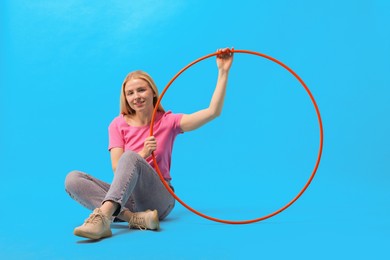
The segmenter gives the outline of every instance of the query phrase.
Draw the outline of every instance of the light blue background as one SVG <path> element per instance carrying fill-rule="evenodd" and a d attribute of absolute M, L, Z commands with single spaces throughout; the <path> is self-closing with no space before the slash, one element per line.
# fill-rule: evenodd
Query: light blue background
<path fill-rule="evenodd" d="M 389 108 L 390 66 L 390 1 L 205 1 L 152 0 L 148 1 L 32 1 L 1 1 L 0 170 L 1 174 L 0 259 L 74 259 L 118 257 L 141 259 L 371 259 L 389 259 L 390 225 Z M 108 181 L 112 178 L 107 142 L 107 126 L 118 113 L 120 86 L 125 75 L 132 70 L 141 69 L 151 74 L 161 90 L 179 70 L 193 60 L 225 46 L 261 52 L 281 60 L 299 74 L 311 90 L 321 110 L 325 134 L 323 157 L 317 174 L 309 188 L 298 201 L 285 211 L 271 219 L 251 225 L 227 225 L 211 222 L 195 215 L 179 205 L 162 225 L 162 232 L 130 231 L 122 224 L 113 224 L 113 238 L 89 244 L 71 233 L 90 214 L 68 197 L 64 190 L 64 179 L 68 171 L 79 169 Z M 179 136 L 176 143 L 172 163 L 172 173 L 177 194 L 195 208 L 213 216 L 228 219 L 247 219 L 259 217 L 278 209 L 292 199 L 304 185 L 314 166 L 318 149 L 318 125 L 314 109 L 304 89 L 286 70 L 267 60 L 254 56 L 237 54 L 232 67 L 224 111 L 220 118 L 200 130 Z M 162 103 L 168 111 L 189 113 L 207 106 L 215 84 L 217 72 L 214 59 L 209 59 L 187 70 L 171 87 Z"/>

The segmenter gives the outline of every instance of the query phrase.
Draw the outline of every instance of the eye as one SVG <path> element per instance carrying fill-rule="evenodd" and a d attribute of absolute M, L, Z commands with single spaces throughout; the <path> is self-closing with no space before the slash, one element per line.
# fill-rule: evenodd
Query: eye
<path fill-rule="evenodd" d="M 146 88 L 142 88 L 138 89 L 138 92 L 145 92 L 146 90 Z"/>
<path fill-rule="evenodd" d="M 131 91 L 129 91 L 125 94 L 128 96 L 132 95 L 134 93 Z"/>

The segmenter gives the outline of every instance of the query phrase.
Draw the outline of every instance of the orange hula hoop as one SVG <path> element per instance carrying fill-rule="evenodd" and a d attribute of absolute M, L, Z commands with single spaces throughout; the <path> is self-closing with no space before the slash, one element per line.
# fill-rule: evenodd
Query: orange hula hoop
<path fill-rule="evenodd" d="M 152 158 L 157 172 L 162 182 L 171 195 L 186 208 L 192 212 L 202 217 L 212 221 L 228 224 L 248 224 L 258 222 L 272 217 L 280 213 L 292 205 L 306 190 L 312 181 L 316 173 L 320 163 L 323 146 L 323 126 L 319 108 L 311 92 L 302 79 L 291 69 L 288 66 L 276 59 L 267 55 L 257 52 L 246 50 L 240 50 L 228 49 L 225 53 L 241 53 L 255 55 L 268 59 L 280 65 L 292 74 L 302 85 L 311 99 L 317 115 L 320 133 L 319 134 L 319 149 L 317 159 L 313 170 L 307 182 L 298 194 L 289 202 L 284 206 L 277 210 L 265 216 L 253 219 L 236 221 L 237 220 L 225 220 L 209 216 L 198 211 L 189 206 L 176 195 L 165 181 L 157 163 L 154 153 L 152 153 Z M 158 106 L 166 92 L 174 81 L 186 70 L 195 64 L 210 57 L 224 53 L 222 51 L 217 51 L 217 52 L 206 55 L 192 62 L 179 71 L 169 82 L 164 89 L 158 99 L 153 112 L 150 127 L 150 135 L 153 135 L 153 127 Z"/>

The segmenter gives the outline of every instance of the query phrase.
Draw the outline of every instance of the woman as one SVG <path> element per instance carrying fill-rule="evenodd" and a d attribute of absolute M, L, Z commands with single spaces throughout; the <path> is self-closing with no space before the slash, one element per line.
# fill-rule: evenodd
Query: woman
<path fill-rule="evenodd" d="M 218 50 L 219 54 L 217 55 L 218 79 L 209 107 L 192 114 L 174 114 L 166 111 L 159 105 L 154 124 L 154 136 L 148 136 L 150 123 L 154 108 L 158 98 L 158 91 L 155 84 L 149 75 L 141 71 L 131 72 L 125 79 L 122 85 L 120 100 L 121 114 L 111 122 L 109 129 L 109 147 L 114 177 L 111 185 L 79 171 L 71 171 L 66 178 L 65 184 L 67 193 L 82 205 L 94 211 L 85 222 L 74 230 L 75 235 L 93 239 L 98 239 L 111 236 L 110 224 L 112 219 L 117 219 L 128 222 L 130 227 L 154 230 L 159 229 L 159 220 L 163 220 L 173 209 L 175 201 L 171 194 L 167 191 L 154 169 L 150 154 L 154 152 L 165 181 L 171 186 L 170 167 L 172 149 L 175 138 L 179 133 L 191 131 L 200 127 L 220 115 L 223 106 L 229 72 L 233 59 L 233 54 L 228 48 Z"/>

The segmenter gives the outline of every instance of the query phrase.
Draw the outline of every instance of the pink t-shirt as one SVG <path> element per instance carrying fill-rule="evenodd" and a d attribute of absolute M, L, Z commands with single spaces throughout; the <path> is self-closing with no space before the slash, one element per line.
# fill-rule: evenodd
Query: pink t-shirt
<path fill-rule="evenodd" d="M 167 112 L 157 112 L 154 124 L 153 134 L 157 140 L 157 149 L 154 153 L 159 167 L 163 176 L 167 180 L 171 180 L 170 171 L 172 150 L 174 141 L 177 135 L 182 132 L 180 125 L 180 121 L 182 117 L 182 114 L 174 114 L 169 111 Z M 131 150 L 139 153 L 143 148 L 145 139 L 150 135 L 150 126 L 137 127 L 128 125 L 123 115 L 119 115 L 109 124 L 109 151 L 113 148 L 121 148 L 125 151 Z M 149 164 L 154 168 L 154 164 L 151 156 L 146 159 Z"/>

